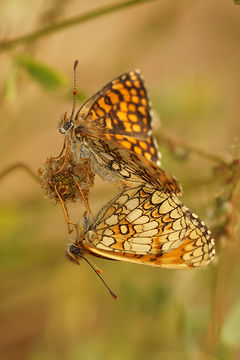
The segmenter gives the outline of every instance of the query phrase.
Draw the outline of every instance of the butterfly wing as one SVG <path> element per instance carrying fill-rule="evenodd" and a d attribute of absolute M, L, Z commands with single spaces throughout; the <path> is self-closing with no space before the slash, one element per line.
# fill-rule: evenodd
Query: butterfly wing
<path fill-rule="evenodd" d="M 95 222 L 89 227 L 81 244 L 87 252 L 110 259 L 112 259 L 174 269 L 182 269 L 203 266 L 210 262 L 215 253 L 214 246 L 214 242 L 206 225 L 200 221 L 198 217 L 192 213 L 175 197 L 167 195 L 152 187 L 143 185 L 133 188 L 126 188 L 114 200 L 109 202 L 99 213 Z"/>
<path fill-rule="evenodd" d="M 151 109 L 144 83 L 139 71 L 135 70 L 123 74 L 107 84 L 98 92 L 89 99 L 80 109 L 76 115 L 76 126 L 75 131 L 76 135 L 83 132 L 92 133 L 98 133 L 101 138 L 113 142 L 118 143 L 125 148 L 135 153 L 144 157 L 149 160 L 160 164 L 160 156 L 152 136 L 151 127 Z"/>
<path fill-rule="evenodd" d="M 102 140 L 97 137 L 91 136 L 86 136 L 83 141 L 75 142 L 74 146 L 76 147 L 74 152 L 78 157 L 87 158 L 91 158 L 91 166 L 94 172 L 98 173 L 103 179 L 113 181 L 121 181 L 129 186 L 147 182 L 148 183 L 156 186 L 160 190 L 166 193 L 172 193 L 177 195 L 181 194 L 181 188 L 176 179 L 163 169 L 150 161 L 134 153 L 128 151 L 123 147 L 114 144 L 106 140 Z M 78 158 L 76 158 L 76 162 L 79 162 Z"/>

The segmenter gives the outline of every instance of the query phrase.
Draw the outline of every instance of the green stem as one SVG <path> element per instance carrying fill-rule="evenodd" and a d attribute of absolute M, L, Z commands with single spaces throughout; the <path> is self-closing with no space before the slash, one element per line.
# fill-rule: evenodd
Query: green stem
<path fill-rule="evenodd" d="M 69 19 L 52 25 L 36 31 L 30 34 L 24 35 L 14 39 L 6 41 L 0 42 L 0 51 L 5 51 L 19 44 L 29 42 L 48 35 L 48 34 L 53 33 L 59 31 L 76 24 L 82 23 L 97 17 L 131 6 L 152 1 L 154 0 L 131 0 L 122 3 L 106 6 L 100 8 L 75 17 Z"/>

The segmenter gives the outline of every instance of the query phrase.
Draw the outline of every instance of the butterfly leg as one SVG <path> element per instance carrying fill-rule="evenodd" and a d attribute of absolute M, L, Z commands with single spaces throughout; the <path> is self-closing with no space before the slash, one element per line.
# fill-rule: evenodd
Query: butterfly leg
<path fill-rule="evenodd" d="M 86 209 L 86 211 L 84 213 L 84 218 L 88 212 L 89 213 L 91 214 L 91 211 L 89 205 L 88 200 L 84 195 L 82 191 L 81 187 L 79 183 L 74 175 L 71 176 L 73 177 L 75 184 L 76 182 L 76 185 L 78 188 L 84 202 Z"/>
<path fill-rule="evenodd" d="M 77 224 L 71 221 L 70 221 L 67 208 L 57 189 L 56 185 L 54 185 L 54 188 L 57 195 L 61 204 L 65 220 L 68 226 L 68 230 L 69 234 L 73 231 L 70 226 L 71 225 L 75 226 L 76 228 L 77 226 Z"/>
<path fill-rule="evenodd" d="M 64 168 L 67 162 L 69 151 L 70 146 L 70 142 L 68 140 L 67 143 L 66 151 L 63 163 L 61 167 L 57 171 L 53 173 L 54 175 L 61 172 Z"/>

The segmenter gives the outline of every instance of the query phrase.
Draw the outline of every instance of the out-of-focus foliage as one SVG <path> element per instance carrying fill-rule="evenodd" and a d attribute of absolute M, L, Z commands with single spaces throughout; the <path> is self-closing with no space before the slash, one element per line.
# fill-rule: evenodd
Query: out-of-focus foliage
<path fill-rule="evenodd" d="M 0 359 L 37 360 L 119 359 L 210 360 L 240 359 L 239 318 L 240 279 L 239 256 L 239 163 L 232 160 L 239 158 L 239 119 L 240 47 L 239 6 L 230 1 L 189 1 L 175 2 L 164 0 L 142 3 L 86 22 L 0 53 L 1 61 L 0 86 L 1 90 L 0 133 L 1 170 L 18 161 L 25 162 L 35 171 L 44 164 L 47 158 L 59 154 L 64 140 L 57 130 L 57 124 L 65 112 L 71 113 L 73 65 L 75 59 L 79 60 L 77 79 L 78 97 L 77 106 L 117 75 L 134 68 L 141 68 L 154 108 L 154 130 L 160 141 L 164 167 L 178 178 L 184 189 L 183 201 L 209 225 L 216 237 L 218 256 L 213 264 L 201 270 L 172 271 L 97 259 L 92 259 L 104 272 L 103 277 L 120 299 L 114 301 L 85 262 L 78 266 L 67 261 L 63 255 L 66 244 L 74 240 L 68 233 L 61 208 L 45 198 L 39 184 L 21 170 L 10 173 L 0 180 Z M 12 39 L 76 16 L 109 4 L 109 0 L 99 1 L 65 2 L 61 0 L 30 2 L 9 1 L 0 3 L 0 41 Z M 95 214 L 116 192 L 116 187 L 97 178 L 95 187 L 90 195 L 90 207 Z M 85 208 L 77 203 L 70 207 L 70 217 L 78 221 Z"/>
<path fill-rule="evenodd" d="M 238 300 L 237 303 L 233 305 L 232 310 L 231 308 L 225 322 L 225 323 L 222 330 L 222 341 L 228 345 L 231 346 L 237 346 L 240 342 L 240 333 L 239 329 L 240 319 L 240 303 Z"/>
<path fill-rule="evenodd" d="M 54 90 L 64 85 L 66 82 L 63 76 L 53 68 L 51 68 L 42 63 L 41 63 L 30 57 L 25 55 L 20 55 L 15 57 L 16 64 L 24 69 L 28 73 L 30 77 L 44 87 L 44 88 Z"/>

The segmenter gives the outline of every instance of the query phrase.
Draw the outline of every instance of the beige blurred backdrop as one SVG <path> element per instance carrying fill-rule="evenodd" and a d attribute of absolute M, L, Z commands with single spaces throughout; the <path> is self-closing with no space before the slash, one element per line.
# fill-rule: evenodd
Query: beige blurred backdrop
<path fill-rule="evenodd" d="M 225 254 L 219 256 L 218 262 L 202 270 L 182 271 L 170 271 L 123 263 L 92 259 L 104 270 L 103 277 L 120 299 L 115 302 L 86 263 L 76 267 L 65 259 L 64 250 L 67 243 L 73 240 L 68 233 L 61 209 L 46 198 L 38 183 L 20 169 L 2 179 L 0 185 L 0 358 L 9 360 L 98 359 L 240 359 L 240 348 L 224 328 L 224 323 L 239 298 L 239 269 L 232 270 L 230 284 L 223 279 L 222 288 L 217 293 L 224 297 L 222 302 L 216 301 L 216 270 Z M 26 163 L 35 171 L 42 166 L 48 157 L 58 155 L 64 140 L 56 127 L 65 111 L 71 112 L 72 96 L 73 61 L 78 58 L 77 87 L 87 98 L 117 75 L 138 67 L 143 73 L 155 114 L 154 128 L 156 133 L 163 129 L 176 139 L 231 159 L 239 156 L 240 109 L 239 94 L 240 72 L 240 6 L 230 0 L 174 1 L 161 0 L 142 3 L 91 20 L 54 33 L 28 45 L 20 45 L 0 54 L 1 73 L 0 78 L 1 97 L 0 120 L 0 170 L 18 161 Z M 32 32 L 55 21 L 61 21 L 112 3 L 108 1 L 23 1 L 0 1 L 0 37 L 2 41 Z M 183 201 L 212 227 L 216 220 L 213 216 L 215 197 L 223 191 L 223 182 L 213 175 L 214 162 L 193 153 L 184 161 L 175 157 L 162 144 L 163 164 L 184 185 Z M 49 91 L 35 82 L 23 71 L 18 72 L 15 96 L 7 97 L 5 92 L 6 80 L 16 55 L 25 53 L 60 72 L 68 82 L 58 91 Z M 96 177 L 96 184 L 90 196 L 90 205 L 95 213 L 111 197 L 109 185 Z M 83 204 L 77 204 L 72 207 L 73 218 L 79 220 Z M 221 319 L 216 319 L 216 329 L 212 330 L 216 303 L 221 307 Z M 112 195 L 117 189 L 111 186 Z M 237 245 L 235 253 L 240 254 Z"/>

